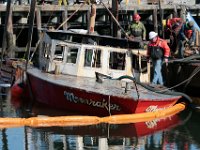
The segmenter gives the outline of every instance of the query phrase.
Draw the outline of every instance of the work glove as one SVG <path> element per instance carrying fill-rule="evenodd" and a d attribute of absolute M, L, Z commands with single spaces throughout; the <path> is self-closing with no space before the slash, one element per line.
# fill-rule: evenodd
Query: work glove
<path fill-rule="evenodd" d="M 164 58 L 164 61 L 167 66 L 168 64 L 168 58 Z"/>
<path fill-rule="evenodd" d="M 194 42 L 193 41 L 190 45 L 190 46 L 194 46 Z"/>

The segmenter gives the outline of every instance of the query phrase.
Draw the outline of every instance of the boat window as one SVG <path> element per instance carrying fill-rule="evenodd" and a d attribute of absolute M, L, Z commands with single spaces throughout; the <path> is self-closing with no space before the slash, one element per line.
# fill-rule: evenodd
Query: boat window
<path fill-rule="evenodd" d="M 54 60 L 61 61 L 63 61 L 64 57 L 64 54 L 65 46 L 60 45 L 56 45 L 56 47 L 54 55 Z"/>
<path fill-rule="evenodd" d="M 74 63 L 75 65 L 77 58 L 78 48 L 74 47 L 69 47 L 67 51 L 67 57 L 66 62 L 69 63 Z"/>
<path fill-rule="evenodd" d="M 147 71 L 147 61 L 146 57 L 143 56 L 143 58 L 142 56 L 140 60 L 139 57 L 133 54 L 131 56 L 132 62 L 132 66 L 134 69 L 140 71 L 138 72 L 146 73 Z"/>
<path fill-rule="evenodd" d="M 84 66 L 91 67 L 100 68 L 101 66 L 101 50 L 99 49 L 86 49 L 85 52 Z"/>
<path fill-rule="evenodd" d="M 47 43 L 43 43 L 43 51 L 44 49 L 43 53 L 43 57 L 47 58 L 48 59 L 49 59 L 50 51 L 51 44 Z"/>
<path fill-rule="evenodd" d="M 125 68 L 125 58 L 126 54 L 124 53 L 114 52 L 110 52 L 109 67 L 111 69 L 124 70 Z"/>

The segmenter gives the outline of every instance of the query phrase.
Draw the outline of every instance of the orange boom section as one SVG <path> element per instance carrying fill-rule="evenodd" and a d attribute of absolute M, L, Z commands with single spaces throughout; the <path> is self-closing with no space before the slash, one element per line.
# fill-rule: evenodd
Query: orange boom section
<path fill-rule="evenodd" d="M 50 117 L 41 117 L 21 118 L 0 118 L 0 127 L 3 128 L 7 128 L 23 126 L 41 127 L 58 126 L 80 126 L 97 124 L 101 123 L 118 124 L 123 124 L 141 122 L 149 121 L 155 119 L 162 118 L 174 115 L 184 110 L 185 108 L 185 103 L 179 103 L 167 109 L 166 109 L 153 112 L 141 113 L 135 114 L 119 115 L 115 115 L 106 117 L 88 116 L 70 116 Z"/>

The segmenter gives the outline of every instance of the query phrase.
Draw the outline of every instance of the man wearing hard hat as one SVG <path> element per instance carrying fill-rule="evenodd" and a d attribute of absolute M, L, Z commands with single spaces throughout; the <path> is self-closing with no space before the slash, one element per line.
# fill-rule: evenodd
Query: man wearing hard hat
<path fill-rule="evenodd" d="M 183 25 L 181 29 L 179 34 L 180 38 L 179 44 L 179 48 L 178 55 L 179 53 L 179 58 L 184 58 L 184 56 L 185 44 L 189 44 L 189 46 L 194 46 L 194 45 L 196 38 L 196 34 L 195 30 L 194 23 L 193 21 L 189 21 L 184 24 Z"/>
<path fill-rule="evenodd" d="M 128 27 L 128 31 L 127 33 L 130 38 L 130 40 L 136 40 L 134 39 L 139 40 L 146 40 L 146 29 L 144 25 L 140 20 L 141 18 L 139 14 L 134 14 L 133 17 L 133 23 L 131 23 Z"/>
<path fill-rule="evenodd" d="M 164 84 L 163 82 L 162 71 L 161 73 L 163 61 L 164 60 L 166 64 L 168 62 L 168 58 L 170 53 L 170 49 L 168 45 L 166 40 L 160 38 L 156 32 L 152 31 L 149 34 L 149 40 L 150 40 L 148 44 L 147 51 L 147 58 L 152 60 L 153 70 L 153 77 L 152 84 L 158 84 L 162 85 Z"/>

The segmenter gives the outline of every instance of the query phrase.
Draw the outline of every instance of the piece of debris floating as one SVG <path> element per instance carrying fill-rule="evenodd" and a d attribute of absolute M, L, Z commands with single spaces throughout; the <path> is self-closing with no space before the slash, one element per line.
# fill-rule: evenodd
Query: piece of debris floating
<path fill-rule="evenodd" d="M 21 118 L 0 118 L 0 128 L 7 128 L 23 126 L 41 127 L 58 126 L 81 126 L 98 124 L 102 123 L 117 124 L 124 124 L 141 122 L 150 121 L 154 119 L 156 119 L 168 117 L 176 114 L 184 110 L 185 108 L 185 103 L 179 103 L 167 109 L 166 109 L 153 112 L 142 113 L 134 114 L 126 114 L 109 116 L 105 117 L 89 116 L 70 116 L 50 117 L 41 117 Z"/>

